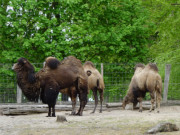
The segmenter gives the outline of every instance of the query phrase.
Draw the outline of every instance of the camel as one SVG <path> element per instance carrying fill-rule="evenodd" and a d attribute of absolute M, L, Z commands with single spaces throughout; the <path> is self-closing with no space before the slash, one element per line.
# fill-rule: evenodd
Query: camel
<path fill-rule="evenodd" d="M 78 92 L 75 86 L 70 86 L 72 87 L 61 89 L 59 91 L 60 93 L 68 95 L 71 99 L 72 104 L 72 108 L 71 115 L 76 115 L 76 109 L 75 111 L 76 104 L 76 100 L 78 93 Z M 49 57 L 47 58 L 46 59 L 44 63 L 43 62 L 43 67 L 44 71 L 49 69 L 50 65 L 51 67 L 52 68 L 56 67 L 57 62 L 52 62 L 55 61 L 54 57 Z M 73 67 L 72 63 L 73 65 L 72 60 L 75 58 L 71 56 L 67 57 L 65 57 L 65 58 L 61 63 L 71 64 Z M 71 58 L 70 60 L 68 59 Z"/>
<path fill-rule="evenodd" d="M 13 66 L 14 71 L 17 73 L 17 82 L 23 93 L 27 98 L 28 100 L 33 101 L 38 101 L 39 96 L 43 103 L 48 104 L 49 109 L 48 116 L 49 117 L 55 117 L 55 106 L 57 97 L 59 92 L 63 89 L 71 87 L 75 87 L 77 90 L 78 95 L 79 93 L 80 103 L 80 107 L 76 115 L 80 115 L 81 116 L 83 112 L 83 110 L 87 102 L 88 84 L 87 76 L 84 72 L 83 67 L 80 60 L 79 60 L 72 56 L 69 56 L 61 62 L 59 62 L 56 58 L 52 57 L 47 58 L 46 60 L 45 67 L 40 70 L 39 72 L 35 73 L 34 68 L 30 62 L 27 59 L 23 58 L 19 58 L 17 63 Z M 52 116 L 51 113 L 51 108 L 52 110 Z"/>
<path fill-rule="evenodd" d="M 158 72 L 158 69 L 156 65 L 157 64 L 149 63 L 144 68 L 143 64 L 136 65 L 135 72 L 130 82 L 127 94 L 124 98 L 122 106 L 123 106 L 124 110 L 127 103 L 133 103 L 133 107 L 135 107 L 138 101 L 140 106 L 139 111 L 142 112 L 142 101 L 145 96 L 147 92 L 149 92 L 151 97 L 151 105 L 150 112 L 153 110 L 154 106 L 154 102 L 156 101 L 157 108 L 157 112 L 159 112 L 161 99 L 162 99 L 161 95 L 162 91 L 162 81 L 161 77 Z"/>
<path fill-rule="evenodd" d="M 100 108 L 100 113 L 102 113 L 102 109 L 103 95 L 104 89 L 105 87 L 102 75 L 99 72 L 95 67 L 93 63 L 90 61 L 86 61 L 84 65 L 83 65 L 85 73 L 88 75 L 88 94 L 91 89 L 93 92 L 94 97 L 95 101 L 95 106 L 93 111 L 91 112 L 93 113 L 95 112 L 98 102 L 97 91 L 99 92 L 100 98 L 101 107 Z"/>

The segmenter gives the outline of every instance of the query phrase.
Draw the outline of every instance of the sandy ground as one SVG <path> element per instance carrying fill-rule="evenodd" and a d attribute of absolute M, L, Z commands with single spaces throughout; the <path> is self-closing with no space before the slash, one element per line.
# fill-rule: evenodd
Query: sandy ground
<path fill-rule="evenodd" d="M 160 113 L 152 112 L 150 113 L 147 109 L 141 113 L 136 110 L 133 111 L 129 110 L 112 110 L 104 111 L 103 113 L 99 113 L 97 110 L 95 114 L 90 114 L 91 111 L 84 111 L 83 116 L 70 116 L 70 111 L 56 112 L 56 115 L 62 115 L 66 116 L 68 122 L 60 123 L 56 121 L 57 117 L 46 117 L 47 113 L 27 115 L 9 116 L 0 116 L 0 135 L 140 135 L 144 134 L 150 128 L 161 122 L 170 122 L 177 125 L 180 129 L 180 106 L 168 106 L 164 107 L 161 107 Z M 159 133 L 157 134 L 164 135 L 180 135 L 180 130 L 175 132 L 171 132 Z"/>

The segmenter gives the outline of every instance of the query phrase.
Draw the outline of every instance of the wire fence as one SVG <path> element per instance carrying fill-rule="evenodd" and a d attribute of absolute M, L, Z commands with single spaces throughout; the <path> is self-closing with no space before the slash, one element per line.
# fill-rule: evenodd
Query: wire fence
<path fill-rule="evenodd" d="M 130 64 L 114 63 L 112 64 L 108 63 L 104 63 L 103 66 L 103 74 L 105 86 L 104 95 L 104 102 L 117 102 L 121 101 L 126 94 L 132 76 L 134 72 L 134 65 L 136 64 Z M 17 101 L 17 84 L 16 77 L 15 73 L 11 68 L 13 64 L 0 64 L 0 103 L 16 103 Z M 180 67 L 180 63 L 178 64 L 171 64 L 171 68 L 170 77 L 168 88 L 168 100 L 180 100 L 180 70 L 179 72 Z M 159 68 L 159 72 L 162 78 L 163 84 L 163 88 L 164 86 L 165 70 L 165 65 L 167 64 L 157 64 L 158 68 Z M 35 69 L 37 71 L 39 71 L 43 64 L 41 63 L 34 63 Z M 97 69 L 101 72 L 101 68 L 102 64 L 95 64 Z M 92 102 L 93 98 L 92 92 L 88 95 L 90 102 L 91 100 Z M 22 95 L 22 101 L 23 103 L 28 102 L 26 98 Z M 61 94 L 59 94 L 58 100 L 60 101 L 63 99 Z M 147 94 L 146 99 L 150 98 Z"/>

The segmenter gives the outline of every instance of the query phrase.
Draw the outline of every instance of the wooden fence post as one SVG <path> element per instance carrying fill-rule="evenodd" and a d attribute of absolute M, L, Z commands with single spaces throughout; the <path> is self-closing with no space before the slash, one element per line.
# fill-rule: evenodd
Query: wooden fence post
<path fill-rule="evenodd" d="M 163 100 L 166 104 L 168 97 L 168 88 L 170 75 L 171 65 L 170 64 L 166 64 L 165 69 L 165 73 L 164 86 L 163 99 Z"/>
<path fill-rule="evenodd" d="M 103 63 L 101 63 L 101 74 L 104 80 L 103 74 L 104 76 L 104 70 Z M 106 96 L 105 102 L 109 101 L 108 100 L 108 96 Z"/>
<path fill-rule="evenodd" d="M 22 103 L 22 92 L 19 86 L 17 84 L 17 103 Z"/>
<path fill-rule="evenodd" d="M 103 78 L 104 69 L 103 71 L 103 63 L 101 63 L 101 74 Z"/>

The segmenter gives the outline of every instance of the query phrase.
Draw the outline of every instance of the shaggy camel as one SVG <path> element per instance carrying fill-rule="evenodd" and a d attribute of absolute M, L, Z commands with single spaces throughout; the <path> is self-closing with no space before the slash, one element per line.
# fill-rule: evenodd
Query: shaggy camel
<path fill-rule="evenodd" d="M 147 92 L 149 92 L 151 97 L 151 106 L 150 111 L 152 111 L 154 107 L 154 102 L 156 101 L 157 108 L 157 112 L 159 112 L 160 106 L 161 97 L 162 87 L 162 81 L 161 77 L 158 73 L 158 69 L 156 65 L 152 63 L 149 63 L 144 67 L 142 64 L 136 65 L 135 72 L 131 80 L 128 90 L 127 94 L 124 99 L 123 102 L 123 108 L 125 109 L 126 104 L 131 103 L 133 103 L 133 107 L 135 107 L 138 101 L 140 106 L 139 111 L 142 112 L 142 101 L 145 96 Z"/>
<path fill-rule="evenodd" d="M 124 104 L 125 105 L 130 102 L 133 103 L 133 107 L 134 109 L 139 101 L 140 107 L 142 104 L 142 99 L 144 98 L 147 91 L 141 91 L 137 89 L 132 89 L 134 81 L 132 81 L 133 80 L 134 80 L 136 74 L 140 73 L 145 67 L 145 65 L 140 63 L 138 64 L 136 64 L 136 66 L 134 68 L 135 71 L 133 77 L 132 77 L 131 82 L 129 86 L 128 92 L 124 99 L 125 99 L 124 101 L 123 108 L 125 108 Z"/>
<path fill-rule="evenodd" d="M 71 115 L 75 115 L 76 113 L 75 106 L 76 108 L 76 100 L 78 93 L 78 92 L 75 86 L 70 86 L 72 87 L 61 89 L 59 91 L 60 93 L 68 95 L 71 99 L 72 104 L 72 108 Z M 52 70 L 54 68 L 56 67 L 58 63 L 56 62 L 52 62 L 56 60 L 54 57 L 48 57 L 43 64 L 43 69 L 44 71 L 49 70 L 50 65 Z M 60 63 L 72 64 L 70 60 L 68 59 L 71 58 L 73 61 L 74 57 L 68 56 L 70 57 L 67 57 Z"/>
<path fill-rule="evenodd" d="M 95 101 L 95 105 L 94 109 L 92 113 L 94 113 L 96 109 L 98 102 L 97 91 L 99 91 L 100 97 L 100 101 L 101 105 L 100 110 L 100 114 L 102 111 L 102 107 L 103 97 L 104 87 L 105 89 L 103 78 L 101 74 L 99 72 L 95 67 L 93 63 L 91 61 L 87 61 L 87 63 L 86 61 L 84 65 L 83 65 L 85 73 L 87 73 L 88 77 L 88 94 L 90 89 L 91 91 L 92 89 Z"/>
<path fill-rule="evenodd" d="M 46 58 L 47 63 L 45 63 L 45 67 L 35 74 L 34 69 L 34 68 L 28 60 L 24 58 L 20 58 L 16 64 L 14 64 L 13 68 L 14 70 L 17 74 L 17 82 L 22 91 L 27 98 L 31 101 L 38 101 L 39 97 L 40 97 L 43 103 L 48 104 L 49 110 L 48 114 L 49 118 L 51 116 L 55 117 L 55 107 L 56 101 L 59 91 L 59 90 L 70 87 L 75 87 L 77 90 L 78 95 L 79 93 L 80 103 L 80 107 L 78 111 L 77 115 L 82 115 L 83 111 L 84 108 L 87 102 L 88 84 L 87 76 L 84 72 L 83 67 L 80 60 L 79 60 L 72 56 L 69 56 L 61 62 L 60 62 L 55 58 L 51 57 L 47 59 Z M 52 116 L 51 113 L 51 107 L 52 109 Z"/>

